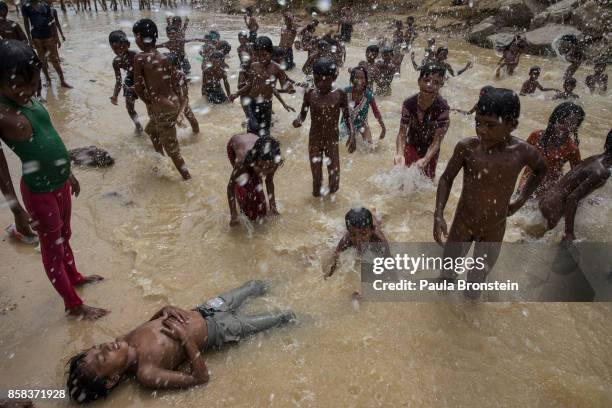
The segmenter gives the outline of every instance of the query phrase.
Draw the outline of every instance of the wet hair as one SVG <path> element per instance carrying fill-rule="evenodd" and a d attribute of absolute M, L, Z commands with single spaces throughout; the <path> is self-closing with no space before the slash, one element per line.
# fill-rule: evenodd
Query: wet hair
<path fill-rule="evenodd" d="M 212 30 L 205 35 L 205 39 L 213 41 L 216 41 L 220 39 L 220 35 L 218 31 Z"/>
<path fill-rule="evenodd" d="M 389 46 L 384 46 L 382 49 L 381 53 L 384 54 L 393 53 L 393 48 Z"/>
<path fill-rule="evenodd" d="M 529 75 L 531 75 L 533 73 L 541 73 L 541 68 L 538 66 L 532 66 L 529 71 Z"/>
<path fill-rule="evenodd" d="M 415 21 L 415 17 L 413 16 L 407 16 L 406 21 L 413 21 L 413 22 Z"/>
<path fill-rule="evenodd" d="M 0 84 L 7 80 L 11 80 L 13 76 L 20 76 L 29 81 L 33 79 L 37 71 L 38 73 L 43 66 L 33 49 L 25 43 L 19 40 L 0 40 Z"/>
<path fill-rule="evenodd" d="M 180 28 L 180 27 L 182 24 L 182 18 L 179 16 L 173 16 L 168 19 L 168 24 L 169 28 L 171 26 L 175 28 Z"/>
<path fill-rule="evenodd" d="M 238 34 L 238 38 L 248 38 L 248 34 L 245 30 L 241 30 Z"/>
<path fill-rule="evenodd" d="M 375 45 L 369 45 L 366 49 L 366 54 L 370 53 L 374 53 L 378 54 L 380 51 L 379 46 L 374 44 Z"/>
<path fill-rule="evenodd" d="M 245 12 L 248 14 L 253 14 L 254 10 L 252 6 L 249 6 L 245 8 Z"/>
<path fill-rule="evenodd" d="M 477 102 L 476 111 L 479 115 L 492 116 L 500 118 L 504 121 L 517 121 L 520 115 L 520 101 L 518 95 L 512 90 L 501 88 L 492 88 L 481 96 Z"/>
<path fill-rule="evenodd" d="M 229 54 L 231 50 L 231 46 L 228 41 L 223 40 L 219 42 L 217 46 L 217 49 L 221 51 L 223 54 L 225 56 Z"/>
<path fill-rule="evenodd" d="M 563 84 L 564 88 L 566 86 L 571 86 L 575 87 L 577 84 L 577 80 L 573 77 L 569 77 L 565 79 Z"/>
<path fill-rule="evenodd" d="M 321 58 L 314 62 L 313 69 L 313 73 L 317 75 L 324 76 L 328 77 L 337 75 L 337 68 L 336 64 L 332 59 L 326 58 Z"/>
<path fill-rule="evenodd" d="M 446 69 L 444 66 L 434 62 L 429 62 L 431 63 L 426 63 L 422 68 L 421 66 L 420 72 L 419 79 L 421 79 L 429 75 L 438 75 L 443 78 L 445 77 L 446 73 Z"/>
<path fill-rule="evenodd" d="M 368 80 L 368 76 L 367 69 L 363 66 L 359 65 L 356 67 L 351 69 L 350 74 L 350 82 L 352 83 L 356 75 L 356 72 L 359 71 L 363 72 L 363 73 L 365 77 L 366 84 L 367 86 Z"/>
<path fill-rule="evenodd" d="M 146 19 L 141 19 L 136 22 L 133 27 L 132 30 L 134 34 L 139 35 L 144 39 L 150 39 L 154 44 L 158 37 L 158 30 L 156 24 L 151 19 L 145 18 Z"/>
<path fill-rule="evenodd" d="M 492 90 L 492 89 L 496 89 L 493 86 L 489 85 L 482 87 L 479 92 L 480 95 L 484 94 Z"/>
<path fill-rule="evenodd" d="M 273 51 L 273 58 L 277 58 L 281 57 L 284 58 L 285 56 L 285 52 L 283 48 L 276 46 L 274 46 Z"/>
<path fill-rule="evenodd" d="M 280 143 L 275 139 L 269 136 L 262 137 L 259 137 L 251 149 L 247 152 L 243 163 L 252 167 L 257 161 L 265 161 L 272 162 L 280 166 L 283 162 L 281 152 Z"/>
<path fill-rule="evenodd" d="M 219 51 L 215 51 L 210 55 L 211 60 L 219 60 L 223 61 L 224 57 L 224 56 L 223 52 Z"/>
<path fill-rule="evenodd" d="M 595 67 L 600 66 L 606 67 L 608 63 L 607 57 L 603 55 L 597 56 L 599 57 L 594 58 L 593 63 Z"/>
<path fill-rule="evenodd" d="M 605 153 L 612 154 L 612 129 L 611 129 L 608 134 L 605 141 L 604 148 Z"/>
<path fill-rule="evenodd" d="M 67 385 L 69 397 L 74 401 L 80 403 L 88 403 L 107 396 L 111 389 L 107 388 L 105 379 L 92 376 L 82 365 L 83 360 L 87 352 L 81 352 L 70 359 L 68 363 L 68 372 Z"/>
<path fill-rule="evenodd" d="M 448 48 L 443 46 L 440 46 L 436 51 L 436 55 L 437 55 L 443 52 L 447 52 L 448 54 Z"/>
<path fill-rule="evenodd" d="M 0 14 L 7 14 L 8 12 L 8 8 L 7 4 L 3 1 L 0 1 Z"/>
<path fill-rule="evenodd" d="M 576 118 L 577 124 L 577 129 L 582 123 L 585 117 L 585 113 L 582 107 L 572 102 L 564 102 L 555 107 L 549 118 L 547 127 L 544 131 L 541 138 L 541 144 L 546 152 L 551 144 L 554 134 L 556 124 L 560 121 L 572 115 Z M 577 131 L 572 135 L 576 144 L 579 145 L 578 135 Z"/>
<path fill-rule="evenodd" d="M 273 44 L 270 38 L 266 36 L 259 36 L 255 41 L 254 45 L 253 47 L 254 51 L 263 51 L 267 52 L 271 54 L 273 53 Z"/>
<path fill-rule="evenodd" d="M 115 30 L 110 33 L 108 38 L 109 40 L 110 45 L 121 44 L 127 44 L 130 42 L 129 41 L 126 34 L 121 30 Z"/>
<path fill-rule="evenodd" d="M 366 228 L 370 229 L 374 228 L 374 225 L 372 213 L 366 208 L 361 207 L 349 210 L 345 216 L 345 223 L 348 230 L 349 227 L 362 228 Z"/>
<path fill-rule="evenodd" d="M 327 41 L 323 39 L 320 39 L 317 43 L 317 48 L 321 50 L 328 50 L 331 48 L 331 44 Z"/>

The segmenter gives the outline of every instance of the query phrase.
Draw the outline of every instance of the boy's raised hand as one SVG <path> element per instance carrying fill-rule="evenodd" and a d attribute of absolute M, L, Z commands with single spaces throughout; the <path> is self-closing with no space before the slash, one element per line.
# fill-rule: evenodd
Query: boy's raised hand
<path fill-rule="evenodd" d="M 433 233 L 435 241 L 439 244 L 442 245 L 444 244 L 442 240 L 442 236 L 443 234 L 445 238 L 448 237 L 447 225 L 445 220 L 443 216 L 434 216 L 434 228 Z"/>

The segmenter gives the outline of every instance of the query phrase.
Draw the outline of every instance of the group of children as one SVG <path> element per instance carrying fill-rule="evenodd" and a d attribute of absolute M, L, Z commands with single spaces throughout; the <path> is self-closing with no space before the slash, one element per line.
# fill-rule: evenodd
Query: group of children
<path fill-rule="evenodd" d="M 188 41 L 202 41 L 203 75 L 202 92 L 212 104 L 241 99 L 247 121 L 247 133 L 232 136 L 226 146 L 232 170 L 227 186 L 231 226 L 239 225 L 239 211 L 253 221 L 277 213 L 273 176 L 284 163 L 279 142 L 270 135 L 273 96 L 288 109 L 280 94 L 295 92 L 295 86 L 305 87 L 302 106 L 292 126 L 299 128 L 311 113 L 308 149 L 315 198 L 338 192 L 340 184 L 340 135 L 345 132 L 348 152 L 355 152 L 357 132 L 369 143 L 373 143 L 368 118 L 370 107 L 381 128 L 380 140 L 385 137 L 386 128 L 374 96 L 390 94 L 391 79 L 399 70 L 397 53 L 411 48 L 416 35 L 413 19 L 407 19 L 408 29 L 400 36 L 402 25 L 397 23 L 392 47 L 383 47 L 382 61 L 376 61 L 378 48 L 368 47 L 365 60 L 350 70 L 350 87 L 334 89 L 342 59 L 329 47 L 335 39 L 331 34 L 317 40 L 315 20 L 300 32 L 300 48 L 308 51 L 312 83 L 298 84 L 286 75 L 293 63 L 293 45 L 299 31 L 290 13 L 284 13 L 285 24 L 277 50 L 269 37 L 258 35 L 259 25 L 249 10 L 244 17 L 248 32 L 240 33 L 238 51 L 241 67 L 237 90 L 231 94 L 224 64 L 229 45 L 213 30 L 202 39 L 187 40 L 185 34 L 189 21 L 171 17 L 167 23 L 168 43 L 158 44 L 158 26 L 150 19 L 137 20 L 132 29 L 139 52 L 132 51 L 125 32 L 115 30 L 109 35 L 116 81 L 111 101 L 115 105 L 122 89 L 128 112 L 138 132 L 143 130 L 133 105 L 138 98 L 145 103 L 150 120 L 145 129 L 157 152 L 168 155 L 184 179 L 192 177 L 181 154 L 175 128 L 183 114 L 197 134 L 199 127 L 188 105 L 189 66 L 184 46 Z M 487 253 L 487 269 L 467 273 L 469 281 L 482 282 L 496 261 L 508 218 L 534 196 L 551 229 L 565 216 L 565 241 L 574 240 L 574 219 L 578 202 L 606 182 L 612 163 L 612 132 L 607 135 L 603 153 L 581 161 L 577 133 L 586 113 L 575 103 L 564 102 L 553 111 L 546 129 L 533 132 L 525 142 L 513 135 L 520 117 L 520 97 L 511 90 L 489 86 L 482 89 L 474 107 L 476 136 L 459 140 L 439 181 L 433 223 L 433 236 L 438 243 L 475 243 L 476 254 Z M 65 147 L 42 104 L 32 97 L 39 92 L 41 60 L 21 38 L 0 41 L 0 138 L 19 156 L 26 170 L 27 162 L 39 162 L 38 168 L 24 171 L 21 187 L 25 210 L 17 199 L 4 156 L 0 154 L 0 185 L 20 230 L 30 235 L 29 217 L 33 218 L 40 241 L 43 263 L 49 279 L 62 297 L 68 314 L 94 320 L 109 311 L 84 305 L 73 287 L 103 279 L 99 276 L 83 276 L 78 272 L 70 246 L 71 194 L 79 195 L 80 187 L 71 170 Z M 235 311 L 248 296 L 265 293 L 265 284 L 255 281 L 208 301 L 191 312 L 171 307 L 164 308 L 147 323 L 115 341 L 81 353 L 70 361 L 69 389 L 74 400 L 86 401 L 106 395 L 124 374 L 134 374 L 145 386 L 183 388 L 208 381 L 208 372 L 198 350 L 223 344 L 294 319 L 291 312 L 256 317 L 240 316 Z M 413 64 L 419 72 L 417 93 L 403 101 L 394 161 L 396 165 L 416 166 L 433 181 L 441 145 L 450 124 L 450 108 L 440 93 L 448 73 L 455 73 L 446 61 L 448 50 L 429 43 L 422 65 Z M 336 247 L 333 265 L 324 277 L 334 274 L 339 253 L 353 246 L 361 251 L 368 242 L 388 244 L 382 228 L 367 208 L 349 210 L 345 218 L 347 231 Z M 443 214 L 455 179 L 462 169 L 465 177 L 452 225 L 448 228 Z M 605 63 L 599 63 L 587 84 L 606 89 Z M 539 70 L 534 69 L 522 90 L 525 95 L 542 88 L 538 81 Z M 470 247 L 446 245 L 449 256 L 463 256 Z M 191 361 L 191 374 L 174 371 L 183 360 Z M 1 32 L 14 32 L 14 26 L 0 19 Z M 323 164 L 328 172 L 328 188 L 323 184 Z M 176 358 L 138 359 L 152 354 Z M 563 176 L 562 167 L 568 161 L 573 168 Z M 447 273 L 441 279 L 456 280 L 457 274 Z M 350 39 L 351 31 L 345 27 L 342 36 Z M 160 53 L 158 48 L 169 48 L 169 54 Z M 506 61 L 509 70 L 516 67 Z"/>

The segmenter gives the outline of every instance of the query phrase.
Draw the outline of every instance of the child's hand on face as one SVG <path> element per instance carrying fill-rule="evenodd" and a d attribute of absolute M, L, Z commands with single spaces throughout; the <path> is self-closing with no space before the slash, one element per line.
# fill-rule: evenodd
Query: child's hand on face
<path fill-rule="evenodd" d="M 114 105 L 118 105 L 118 98 L 115 96 L 111 96 L 110 99 L 112 104 Z"/>

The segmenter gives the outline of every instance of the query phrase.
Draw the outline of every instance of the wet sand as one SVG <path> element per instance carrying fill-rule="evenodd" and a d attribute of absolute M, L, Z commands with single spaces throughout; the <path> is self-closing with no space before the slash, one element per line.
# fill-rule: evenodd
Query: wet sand
<path fill-rule="evenodd" d="M 343 215 L 351 206 L 364 205 L 375 211 L 391 241 L 430 241 L 436 188 L 412 171 L 397 171 L 392 165 L 402 100 L 416 92 L 416 75 L 406 57 L 401 76 L 394 81 L 392 97 L 377 99 L 389 132 L 373 154 L 366 152 L 361 142 L 352 156 L 341 146 L 341 188 L 335 198 L 312 199 L 307 153 L 308 118 L 302 130 L 290 127 L 295 114 L 285 114 L 276 103 L 277 120 L 271 134 L 280 140 L 286 162 L 275 178 L 280 217 L 260 225 L 230 229 L 225 189 L 230 170 L 224 147 L 231 134 L 241 132 L 242 111 L 238 104 L 208 107 L 199 97 L 201 83 L 195 78 L 190 87 L 191 104 L 201 125 L 201 135 L 194 137 L 187 128 L 180 131 L 182 151 L 194 179 L 184 183 L 168 161 L 156 157 L 147 137 L 136 137 L 124 107 L 109 103 L 114 83 L 107 34 L 120 26 L 129 34 L 140 12 L 72 15 L 63 20 L 68 41 L 60 50 L 67 76 L 75 90 L 56 89 L 56 76 L 46 105 L 68 148 L 96 144 L 110 151 L 118 163 L 108 170 L 74 169 L 82 188 L 81 196 L 73 201 L 73 246 L 78 267 L 85 274 L 98 273 L 108 278 L 105 282 L 78 290 L 88 304 L 110 308 L 113 314 L 96 323 L 72 322 L 63 318 L 62 303 L 45 276 L 37 251 L 3 241 L 0 247 L 0 309 L 17 307 L 0 315 L 0 384 L 4 386 L 63 388 L 65 363 L 73 354 L 96 343 L 110 340 L 139 324 L 166 303 L 189 307 L 251 278 L 271 281 L 271 293 L 246 305 L 246 312 L 292 307 L 299 316 L 299 323 L 256 336 L 206 357 L 212 377 L 209 384 L 188 391 L 151 393 L 129 382 L 118 387 L 107 400 L 94 406 L 132 407 L 261 406 L 449 407 L 478 406 L 607 407 L 612 405 L 612 329 L 609 304 L 489 304 L 454 306 L 441 304 L 363 303 L 358 313 L 351 308 L 350 295 L 359 285 L 358 262 L 354 252 L 348 250 L 332 280 L 322 281 L 323 270 L 344 228 Z M 530 66 L 537 63 L 544 69 L 539 81 L 545 86 L 560 86 L 564 63 L 525 55 L 514 77 L 493 81 L 496 54 L 458 41 L 439 39 L 438 44 L 449 43 L 450 61 L 456 71 L 474 57 L 475 68 L 448 82 L 441 93 L 453 108 L 470 109 L 481 86 L 491 84 L 519 89 Z M 580 131 L 582 157 L 600 152 L 611 123 L 611 98 L 587 95 L 583 83 L 591 68 L 586 66 L 577 73 L 578 89 L 587 116 Z M 612 187 L 610 182 L 579 208 L 576 234 L 587 241 L 609 241 Z M 236 88 L 237 34 L 243 24 L 240 17 L 192 12 L 188 37 L 202 35 L 214 23 L 233 48 L 230 59 L 230 85 Z M 522 116 L 516 135 L 525 139 L 532 130 L 544 128 L 555 102 L 538 96 L 522 99 Z M 539 239 L 527 234 L 538 214 L 526 208 L 509 220 L 505 241 L 534 240 L 553 243 L 561 238 L 563 225 Z M 473 118 L 452 114 L 450 129 L 442 145 L 438 174 L 442 171 L 458 139 L 473 135 Z M 355 65 L 363 56 L 368 34 L 359 28 L 348 50 L 347 62 L 336 84 L 348 86 L 346 67 Z M 260 31 L 278 40 L 278 18 L 263 17 Z M 445 215 L 450 223 L 461 185 L 457 179 Z M 187 47 L 195 77 L 200 73 L 196 45 Z M 15 183 L 20 173 L 17 158 L 7 154 Z M 7 207 L 0 210 L 0 226 L 12 221 Z M 298 110 L 302 99 L 299 93 L 286 101 Z M 152 13 L 163 33 L 164 12 Z M 417 42 L 417 61 L 422 57 L 424 33 Z M 296 51 L 296 64 L 301 68 L 306 54 Z M 373 117 L 369 119 L 375 138 L 380 131 Z M 146 123 L 144 106 L 138 101 L 135 107 Z M 299 81 L 303 76 L 298 68 L 288 74 Z M 365 29 L 372 31 L 380 23 L 373 19 Z"/>

